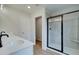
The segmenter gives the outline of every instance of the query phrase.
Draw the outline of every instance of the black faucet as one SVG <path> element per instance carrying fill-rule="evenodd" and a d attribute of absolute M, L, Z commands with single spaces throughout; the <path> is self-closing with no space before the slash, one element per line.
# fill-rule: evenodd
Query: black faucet
<path fill-rule="evenodd" d="M 6 35 L 4 31 L 3 30 L 0 34 L 0 47 L 2 47 L 2 41 L 1 40 L 2 36 L 6 36 L 9 37 L 9 35 L 7 33 Z"/>

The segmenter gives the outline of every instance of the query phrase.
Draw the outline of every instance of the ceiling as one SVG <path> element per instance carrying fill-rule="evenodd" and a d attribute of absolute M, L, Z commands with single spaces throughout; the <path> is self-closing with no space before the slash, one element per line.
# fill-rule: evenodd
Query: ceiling
<path fill-rule="evenodd" d="M 56 11 L 60 10 L 71 7 L 75 6 L 79 6 L 79 4 L 48 4 L 47 3 L 46 8 L 51 11 Z"/>
<path fill-rule="evenodd" d="M 40 6 L 36 4 L 5 4 L 4 7 L 6 7 L 17 10 L 22 11 L 29 13 L 31 13 L 37 9 L 41 7 Z M 29 6 L 32 8 L 28 9 L 28 7 Z"/>
<path fill-rule="evenodd" d="M 47 13 L 49 13 L 53 12 L 67 8 L 75 6 L 79 6 L 79 4 L 5 4 L 5 7 L 7 7 L 15 9 L 22 11 L 24 11 L 30 13 L 34 11 L 39 8 L 44 7 L 46 8 Z M 31 6 L 30 10 L 29 8 L 28 10 L 27 6 Z"/>
<path fill-rule="evenodd" d="M 48 4 L 50 5 L 46 5 L 46 10 L 48 15 L 50 15 L 55 12 L 58 11 L 68 8 L 79 7 L 79 4 Z"/>

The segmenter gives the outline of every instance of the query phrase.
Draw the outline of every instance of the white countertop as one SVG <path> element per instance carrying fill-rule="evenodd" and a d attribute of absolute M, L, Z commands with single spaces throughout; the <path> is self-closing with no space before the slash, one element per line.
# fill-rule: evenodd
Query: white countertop
<path fill-rule="evenodd" d="M 19 37 L 14 38 L 16 39 L 25 41 L 24 42 L 23 44 L 20 44 L 16 47 L 6 47 L 8 48 L 4 47 L 0 48 L 0 55 L 8 55 L 17 51 L 25 48 L 29 48 L 29 47 L 33 46 L 33 43 L 29 41 Z"/>

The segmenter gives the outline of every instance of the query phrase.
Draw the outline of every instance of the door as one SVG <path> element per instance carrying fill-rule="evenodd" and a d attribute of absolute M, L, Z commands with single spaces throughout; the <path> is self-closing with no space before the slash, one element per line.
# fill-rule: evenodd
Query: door
<path fill-rule="evenodd" d="M 62 51 L 68 54 L 79 54 L 79 12 L 76 12 L 74 13 L 67 14 L 63 16 L 63 43 L 64 43 L 63 47 L 64 49 L 63 50 L 65 51 Z"/>
<path fill-rule="evenodd" d="M 47 26 L 48 30 L 48 42 L 47 40 L 48 44 L 47 42 L 48 47 L 61 51 L 62 51 L 61 46 L 62 48 L 61 43 L 62 43 L 61 40 L 61 16 L 59 16 L 57 17 L 48 19 L 48 26 L 47 24 L 48 28 Z"/>

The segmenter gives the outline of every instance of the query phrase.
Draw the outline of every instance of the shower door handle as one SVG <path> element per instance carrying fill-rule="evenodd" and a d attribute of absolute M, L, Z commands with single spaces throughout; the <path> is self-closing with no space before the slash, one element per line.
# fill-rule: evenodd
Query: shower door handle
<path fill-rule="evenodd" d="M 49 30 L 52 30 L 52 28 L 49 28 Z"/>

